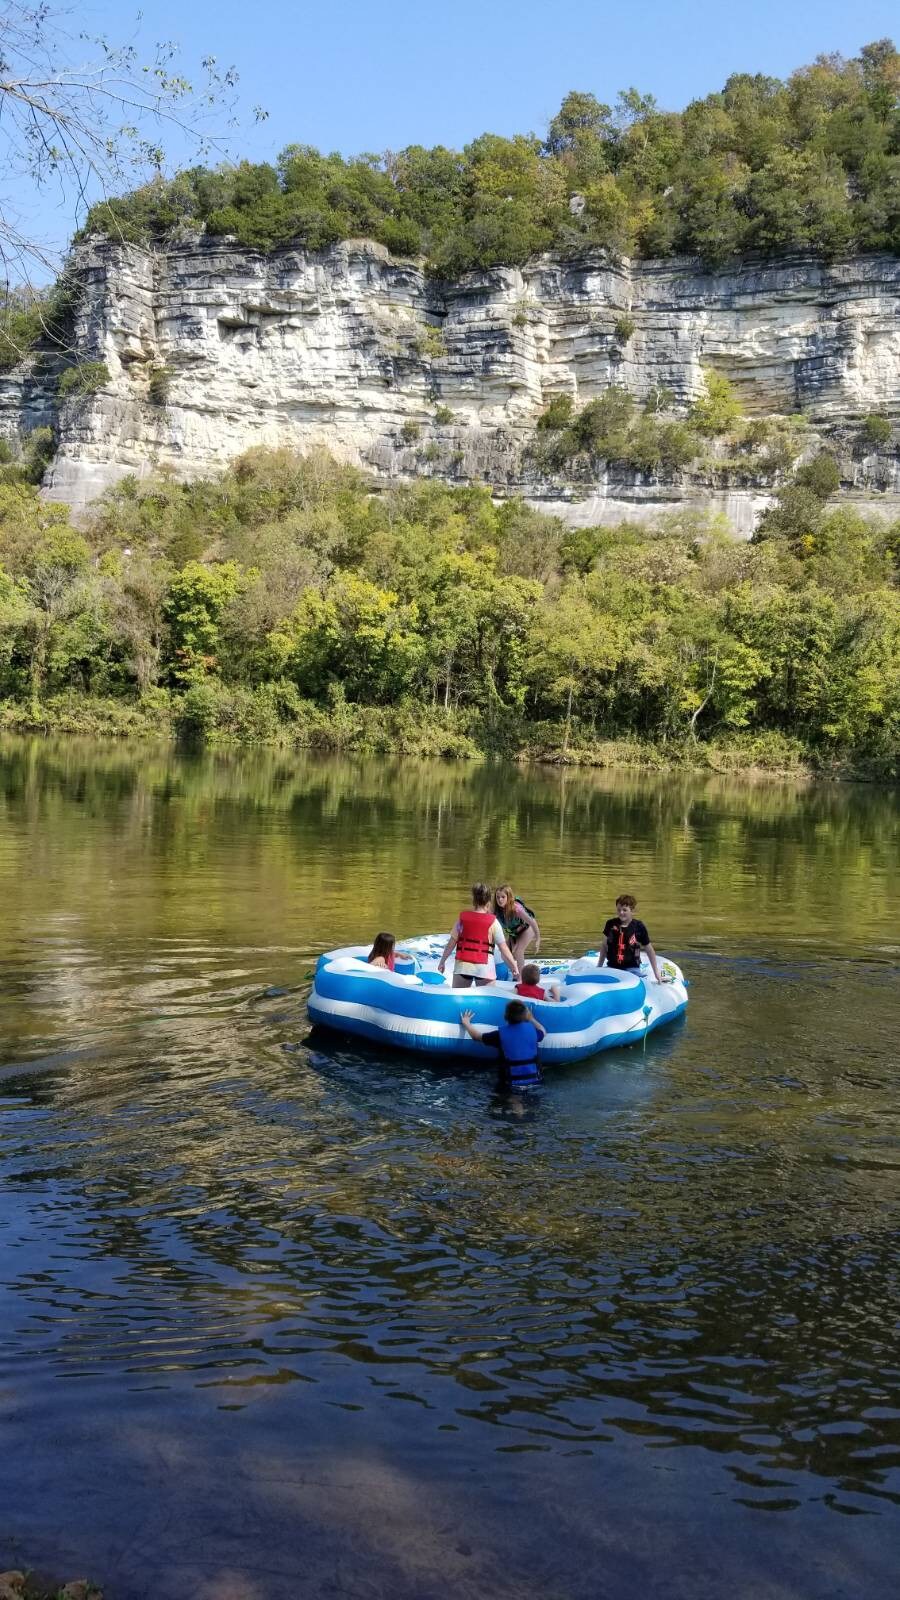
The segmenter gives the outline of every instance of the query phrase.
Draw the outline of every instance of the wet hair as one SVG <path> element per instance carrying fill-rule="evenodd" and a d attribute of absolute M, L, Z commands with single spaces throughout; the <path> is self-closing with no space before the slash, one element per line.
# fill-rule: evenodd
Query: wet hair
<path fill-rule="evenodd" d="M 489 907 L 491 903 L 491 890 L 490 886 L 482 881 L 472 885 L 471 894 L 473 904 L 476 909 Z"/>
<path fill-rule="evenodd" d="M 522 981 L 529 985 L 536 985 L 540 977 L 540 969 L 538 965 L 533 963 L 529 963 L 522 968 Z"/>
<path fill-rule="evenodd" d="M 396 936 L 389 932 L 379 932 L 376 936 L 373 946 L 366 960 L 371 963 L 378 958 L 386 959 L 394 952 L 396 941 Z"/>
<path fill-rule="evenodd" d="M 515 893 L 510 883 L 503 883 L 495 887 L 493 898 L 493 908 L 499 919 L 503 922 L 512 917 L 515 911 L 516 899 Z M 506 892 L 506 903 L 502 911 L 498 906 L 497 897 L 500 892 Z"/>
<path fill-rule="evenodd" d="M 634 896 L 628 893 L 617 896 L 615 903 L 617 907 L 622 906 L 627 906 L 634 910 L 636 910 L 637 902 Z"/>
<path fill-rule="evenodd" d="M 504 1015 L 506 1022 L 512 1024 L 519 1023 L 526 1020 L 528 1016 L 528 1008 L 522 1000 L 512 1000 L 506 1006 Z"/>

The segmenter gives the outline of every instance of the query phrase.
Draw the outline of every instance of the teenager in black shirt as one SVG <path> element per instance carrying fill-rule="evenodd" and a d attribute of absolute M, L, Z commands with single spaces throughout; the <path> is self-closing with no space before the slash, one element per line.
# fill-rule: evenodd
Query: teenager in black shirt
<path fill-rule="evenodd" d="M 632 895 L 626 894 L 617 898 L 616 905 L 617 917 L 606 921 L 598 955 L 598 966 L 602 966 L 605 960 L 610 968 L 618 970 L 633 970 L 639 967 L 641 953 L 646 953 L 656 982 L 661 983 L 666 981 L 660 972 L 656 955 L 645 924 L 635 917 L 636 901 Z"/>

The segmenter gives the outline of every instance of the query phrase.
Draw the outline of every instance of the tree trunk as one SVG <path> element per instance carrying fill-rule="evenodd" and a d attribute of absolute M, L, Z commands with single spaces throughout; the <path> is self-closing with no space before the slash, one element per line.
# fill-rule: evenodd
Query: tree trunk
<path fill-rule="evenodd" d="M 709 679 L 707 692 L 700 704 L 695 710 L 690 719 L 689 737 L 696 742 L 696 725 L 698 718 L 709 702 L 714 689 L 718 662 L 719 650 L 717 646 L 713 662 L 711 675 Z"/>
<path fill-rule="evenodd" d="M 570 682 L 568 692 L 565 730 L 563 749 L 563 754 L 567 754 L 569 745 L 573 691 L 573 687 Z"/>

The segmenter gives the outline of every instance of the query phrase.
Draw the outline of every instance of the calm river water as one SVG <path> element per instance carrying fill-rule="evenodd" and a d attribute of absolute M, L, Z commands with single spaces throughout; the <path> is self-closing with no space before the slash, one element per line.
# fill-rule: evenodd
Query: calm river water
<path fill-rule="evenodd" d="M 0 1307 L 0 1563 L 90 1573 L 114 1600 L 294 1600 L 300 1595 L 402 1600 L 849 1599 L 894 1594 L 900 1567 L 899 1090 L 900 806 L 889 791 L 387 762 L 208 756 L 37 741 L 0 746 Z M 304 997 L 315 954 L 389 926 L 401 934 L 447 928 L 473 876 L 508 875 L 541 917 L 548 953 L 571 954 L 594 944 L 617 891 L 633 890 L 657 947 L 683 963 L 694 985 L 687 1022 L 639 1047 L 558 1071 L 523 1116 L 493 1094 L 493 1076 L 306 1038 Z"/>

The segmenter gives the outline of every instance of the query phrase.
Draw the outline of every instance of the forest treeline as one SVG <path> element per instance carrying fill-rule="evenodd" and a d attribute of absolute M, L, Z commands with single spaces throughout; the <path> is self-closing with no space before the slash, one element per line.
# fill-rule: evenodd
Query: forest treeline
<path fill-rule="evenodd" d="M 93 206 L 84 229 L 140 243 L 203 227 L 209 235 L 234 235 L 241 244 L 265 250 L 296 241 L 315 249 L 352 236 L 377 239 L 395 254 L 425 256 L 435 272 L 449 278 L 474 267 L 518 263 L 541 251 L 602 247 L 616 255 L 666 256 L 688 252 L 714 264 L 747 252 L 815 251 L 830 257 L 848 251 L 900 250 L 900 54 L 887 39 L 868 44 L 852 59 L 825 54 L 786 79 L 736 72 L 721 89 L 677 112 L 661 109 L 651 96 L 629 88 L 611 108 L 586 91 L 568 94 L 544 136 L 483 134 L 459 151 L 418 146 L 348 159 L 300 144 L 286 147 L 276 164 L 246 162 L 209 169 L 199 167 Z"/>
<path fill-rule="evenodd" d="M 900 741 L 900 529 L 831 499 L 838 480 L 832 457 L 813 457 L 784 485 L 751 544 L 736 542 L 715 518 L 682 512 L 649 526 L 571 529 L 515 500 L 496 505 L 485 487 L 456 488 L 428 479 L 377 492 L 363 475 L 323 454 L 253 449 L 217 478 L 188 484 L 127 479 L 94 504 L 86 527 L 73 528 L 65 508 L 43 502 L 18 468 L 3 468 L 0 497 L 0 726 L 155 731 L 322 746 L 466 754 L 489 750 L 593 760 L 610 739 L 675 760 L 717 748 L 765 766 L 797 761 L 896 776 Z"/>

